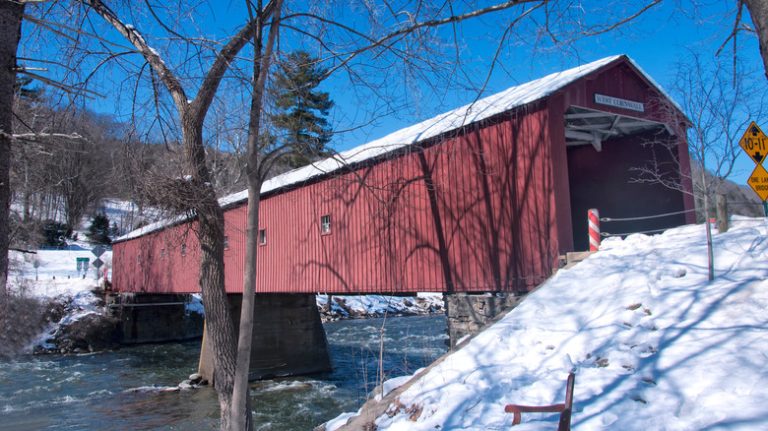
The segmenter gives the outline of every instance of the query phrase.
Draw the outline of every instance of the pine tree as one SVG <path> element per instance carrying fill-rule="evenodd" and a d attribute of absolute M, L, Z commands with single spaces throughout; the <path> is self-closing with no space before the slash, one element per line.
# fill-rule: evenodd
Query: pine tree
<path fill-rule="evenodd" d="M 94 216 L 90 226 L 88 228 L 87 236 L 92 243 L 108 245 L 112 243 L 109 235 L 110 231 L 110 223 L 107 215 L 103 213 L 99 213 Z"/>
<path fill-rule="evenodd" d="M 19 95 L 23 99 L 30 101 L 36 101 L 40 99 L 42 95 L 42 87 L 33 87 L 32 85 L 34 81 L 32 78 L 26 77 L 17 77 L 17 79 L 14 87 L 15 93 Z"/>
<path fill-rule="evenodd" d="M 271 91 L 274 97 L 278 113 L 271 117 L 274 125 L 282 132 L 278 138 L 279 143 L 287 149 L 286 162 L 291 168 L 303 166 L 329 155 L 326 145 L 330 140 L 332 131 L 326 117 L 333 104 L 328 93 L 317 90 L 327 71 L 319 65 L 319 61 L 306 52 L 298 51 L 288 55 L 286 59 L 278 65 Z"/>

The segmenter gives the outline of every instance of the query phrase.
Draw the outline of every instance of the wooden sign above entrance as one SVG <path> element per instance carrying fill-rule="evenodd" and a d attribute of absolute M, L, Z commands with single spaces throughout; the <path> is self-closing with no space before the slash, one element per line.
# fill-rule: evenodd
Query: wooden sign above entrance
<path fill-rule="evenodd" d="M 597 93 L 595 93 L 594 96 L 595 103 L 600 104 L 631 110 L 639 112 L 644 112 L 644 104 L 640 102 L 609 96 Z"/>
<path fill-rule="evenodd" d="M 739 141 L 740 146 L 753 160 L 756 164 L 760 165 L 765 156 L 768 151 L 768 137 L 753 120 Z"/>
<path fill-rule="evenodd" d="M 760 164 L 758 164 L 751 174 L 748 180 L 748 184 L 757 194 L 761 200 L 766 201 L 768 198 L 768 171 Z"/>

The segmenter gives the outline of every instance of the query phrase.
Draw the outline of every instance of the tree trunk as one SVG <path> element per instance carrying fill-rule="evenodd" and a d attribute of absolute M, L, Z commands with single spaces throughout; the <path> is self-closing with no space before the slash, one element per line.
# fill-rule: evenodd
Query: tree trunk
<path fill-rule="evenodd" d="M 250 409 L 250 400 L 248 388 L 253 330 L 253 317 L 255 302 L 256 268 L 258 245 L 257 240 L 258 234 L 260 198 L 261 181 L 257 180 L 252 182 L 249 177 L 247 213 L 246 260 L 244 271 L 243 295 L 241 309 L 237 348 L 237 365 L 233 390 L 233 401 L 231 415 L 232 430 L 252 430 L 252 423 Z"/>
<path fill-rule="evenodd" d="M 729 225 L 727 205 L 727 196 L 721 192 L 716 195 L 716 215 L 718 231 L 720 233 L 724 233 L 728 231 Z"/>
<path fill-rule="evenodd" d="M 712 236 L 710 220 L 709 199 L 710 188 L 706 176 L 706 168 L 704 164 L 702 164 L 702 171 L 701 175 L 702 179 L 703 201 L 705 220 L 706 235 L 708 263 L 708 281 L 714 281 L 714 254 Z"/>
<path fill-rule="evenodd" d="M 263 105 L 263 96 L 273 48 L 281 14 L 282 0 L 276 0 L 271 16 L 261 8 L 260 1 L 256 25 L 253 31 L 254 54 L 253 61 L 253 86 L 249 118 L 247 154 L 248 203 L 247 207 L 246 258 L 244 272 L 243 297 L 242 301 L 237 349 L 237 359 L 231 415 L 232 431 L 252 430 L 248 384 L 253 327 L 253 314 L 256 286 L 260 196 L 264 167 L 259 140 L 261 132 L 261 116 Z M 263 44 L 262 33 L 266 20 L 271 18 L 272 22 L 265 48 Z"/>
<path fill-rule="evenodd" d="M 3 0 L 0 4 L 0 294 L 5 293 L 8 273 L 9 224 L 10 220 L 9 216 L 11 195 L 10 186 L 10 166 L 14 89 L 16 81 L 16 54 L 20 38 L 21 24 L 25 4 Z"/>
<path fill-rule="evenodd" d="M 182 115 L 184 158 L 185 169 L 192 175 L 192 184 L 198 192 L 199 199 L 192 205 L 198 220 L 198 236 L 201 254 L 199 282 L 205 307 L 207 332 L 211 338 L 214 355 L 214 387 L 218 393 L 221 412 L 221 430 L 230 429 L 229 416 L 225 412 L 231 411 L 236 361 L 234 324 L 230 311 L 224 281 L 224 217 L 210 182 L 210 174 L 206 165 L 202 134 L 203 117 L 185 112 Z"/>
<path fill-rule="evenodd" d="M 768 79 L 768 0 L 744 0 L 744 3 L 749 11 L 755 29 L 758 37 L 760 54 L 763 61 L 766 79 Z"/>

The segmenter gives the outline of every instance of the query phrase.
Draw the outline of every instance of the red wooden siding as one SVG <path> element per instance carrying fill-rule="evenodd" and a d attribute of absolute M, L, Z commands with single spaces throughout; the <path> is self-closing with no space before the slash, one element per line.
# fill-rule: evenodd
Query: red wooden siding
<path fill-rule="evenodd" d="M 197 287 L 199 270 L 199 248 L 197 238 L 194 232 L 195 225 L 184 224 L 128 241 L 116 243 L 113 247 L 113 284 L 116 290 L 124 292 L 181 293 L 200 291 Z"/>
<path fill-rule="evenodd" d="M 496 117 L 422 146 L 414 145 L 405 153 L 261 198 L 260 229 L 266 229 L 267 243 L 258 248 L 257 292 L 392 293 L 426 291 L 511 291 L 528 289 L 550 276 L 558 255 L 574 248 L 573 232 L 579 216 L 571 211 L 573 177 L 569 178 L 569 164 L 581 163 L 582 158 L 572 159 L 565 147 L 564 112 L 572 105 L 652 119 L 662 120 L 651 102 L 660 96 L 622 60 L 541 101 Z M 179 238 L 188 228 L 184 224 L 115 245 L 113 279 L 115 288 L 121 291 L 196 292 L 198 269 L 194 234 L 187 235 L 188 256 L 181 257 L 178 250 Z M 226 288 L 230 292 L 242 292 L 246 206 L 225 210 L 226 232 L 229 246 L 225 253 Z M 644 114 L 593 104 L 593 92 L 644 102 L 648 108 Z M 331 232 L 321 233 L 320 220 L 323 215 L 331 216 Z M 170 243 L 178 246 L 165 257 L 158 259 L 161 249 L 171 250 Z M 622 150 L 602 157 L 621 158 Z M 590 147 L 582 147 L 587 160 L 591 158 Z M 692 208 L 692 203 L 678 198 L 684 208 Z M 684 139 L 678 144 L 688 159 Z"/>
<path fill-rule="evenodd" d="M 516 118 L 511 117 L 419 151 L 264 199 L 260 227 L 268 231 L 268 245 L 259 248 L 257 292 L 369 292 L 466 291 L 512 290 L 532 285 L 549 276 L 558 246 L 552 237 L 554 223 L 548 148 L 545 130 L 546 111 L 541 110 Z M 329 234 L 320 234 L 320 220 L 322 215 L 331 215 L 332 226 Z"/>
<path fill-rule="evenodd" d="M 554 212 L 555 205 L 547 130 L 547 110 L 543 108 L 523 114 L 509 115 L 483 127 L 479 127 L 422 150 L 414 147 L 411 153 L 262 199 L 260 228 L 267 231 L 267 244 L 259 247 L 257 292 L 312 292 L 353 293 L 439 291 L 508 291 L 530 287 L 550 276 L 558 251 Z M 198 271 L 190 252 L 197 249 L 194 234 L 181 225 L 115 245 L 115 287 L 121 291 L 196 292 Z M 225 211 L 226 231 L 229 246 L 225 253 L 227 291 L 241 293 L 245 230 L 245 205 Z M 132 255 L 154 262 L 135 271 L 121 259 L 130 260 Z M 320 220 L 322 215 L 331 215 L 331 233 L 320 234 Z M 180 257 L 178 237 L 187 231 L 188 256 Z M 158 260 L 162 249 L 171 250 L 166 258 Z"/>

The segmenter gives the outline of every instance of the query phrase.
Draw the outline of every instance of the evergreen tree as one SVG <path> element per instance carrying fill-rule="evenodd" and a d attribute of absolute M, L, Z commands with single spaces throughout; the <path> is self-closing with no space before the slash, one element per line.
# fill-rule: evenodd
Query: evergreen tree
<path fill-rule="evenodd" d="M 109 230 L 109 234 L 110 238 L 114 238 L 119 237 L 121 233 L 119 228 L 116 222 L 113 221 L 110 229 Z"/>
<path fill-rule="evenodd" d="M 36 101 L 40 99 L 42 95 L 42 89 L 39 87 L 33 87 L 33 79 L 28 77 L 17 77 L 17 79 L 14 87 L 14 91 L 23 99 L 32 101 Z"/>
<path fill-rule="evenodd" d="M 325 146 L 330 141 L 332 130 L 326 118 L 333 104 L 328 93 L 317 90 L 327 71 L 319 65 L 318 60 L 303 50 L 289 54 L 277 67 L 271 91 L 274 97 L 278 113 L 272 116 L 272 122 L 282 132 L 278 138 L 279 144 L 286 148 L 286 163 L 292 168 L 306 165 L 329 154 Z"/>
<path fill-rule="evenodd" d="M 110 223 L 108 217 L 103 213 L 99 213 L 94 216 L 90 226 L 88 228 L 87 236 L 92 243 L 109 245 L 111 244 L 110 233 Z"/>
<path fill-rule="evenodd" d="M 73 233 L 72 229 L 65 224 L 54 220 L 46 220 L 41 227 L 42 233 L 44 240 L 43 246 L 52 247 L 63 247 L 67 245 L 66 240 L 67 238 L 71 238 Z"/>

